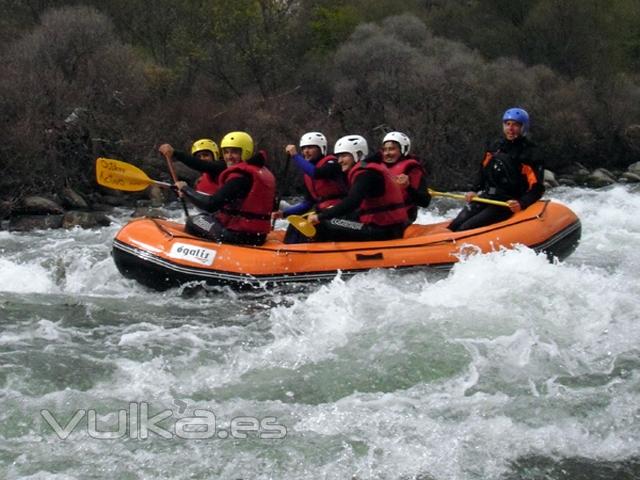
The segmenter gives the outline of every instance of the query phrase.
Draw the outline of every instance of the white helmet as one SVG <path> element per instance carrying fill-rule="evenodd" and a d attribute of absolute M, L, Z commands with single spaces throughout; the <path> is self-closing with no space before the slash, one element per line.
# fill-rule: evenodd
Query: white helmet
<path fill-rule="evenodd" d="M 361 160 L 368 155 L 368 145 L 366 139 L 359 135 L 348 135 L 340 138 L 336 143 L 334 149 L 334 154 L 338 155 L 342 153 L 350 153 L 356 162 Z"/>
<path fill-rule="evenodd" d="M 410 152 L 411 144 L 409 137 L 403 133 L 397 131 L 393 131 L 386 134 L 383 140 L 383 144 L 388 141 L 392 141 L 398 143 L 400 147 L 401 155 L 406 156 Z"/>
<path fill-rule="evenodd" d="M 307 132 L 301 136 L 299 144 L 300 148 L 307 146 L 316 146 L 320 148 L 322 155 L 326 155 L 327 151 L 327 141 L 326 136 L 319 132 Z"/>

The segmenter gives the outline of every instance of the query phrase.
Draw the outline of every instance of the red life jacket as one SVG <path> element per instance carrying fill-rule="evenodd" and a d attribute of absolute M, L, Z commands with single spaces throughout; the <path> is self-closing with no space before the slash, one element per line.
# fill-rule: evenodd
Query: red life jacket
<path fill-rule="evenodd" d="M 378 197 L 367 197 L 361 203 L 359 207 L 359 221 L 366 224 L 374 224 L 380 226 L 394 225 L 408 222 L 407 210 L 403 198 L 402 190 L 395 182 L 394 178 L 386 167 L 378 163 L 370 163 L 358 162 L 348 173 L 349 184 L 353 185 L 358 175 L 362 174 L 366 170 L 372 170 L 380 173 L 384 179 L 384 194 Z"/>
<path fill-rule="evenodd" d="M 195 185 L 196 192 L 197 191 L 208 195 L 212 195 L 216 193 L 220 186 L 217 180 L 214 180 L 208 172 L 204 172 L 198 179 Z"/>
<path fill-rule="evenodd" d="M 413 157 L 406 157 L 393 164 L 385 164 L 393 177 L 404 174 L 409 176 L 409 172 L 415 168 L 419 169 L 422 175 L 427 175 L 422 165 Z M 403 198 L 408 210 L 415 207 L 414 203 L 410 200 L 408 188 L 401 188 Z"/>
<path fill-rule="evenodd" d="M 246 197 L 238 199 L 224 206 L 216 216 L 223 226 L 233 231 L 251 233 L 268 233 L 271 229 L 271 214 L 274 204 L 276 189 L 275 177 L 267 168 L 249 164 L 245 162 L 241 162 L 224 170 L 219 177 L 219 185 L 221 186 L 229 180 L 243 174 L 249 174 L 252 178 L 252 186 Z"/>
<path fill-rule="evenodd" d="M 348 189 L 345 181 L 342 177 L 334 179 L 315 179 L 304 173 L 303 179 L 306 187 L 316 204 L 316 210 L 319 211 L 329 208 L 339 203 L 340 200 L 346 196 Z M 336 160 L 336 156 L 328 155 L 318 161 L 315 165 L 316 168 L 320 168 L 330 161 Z"/>

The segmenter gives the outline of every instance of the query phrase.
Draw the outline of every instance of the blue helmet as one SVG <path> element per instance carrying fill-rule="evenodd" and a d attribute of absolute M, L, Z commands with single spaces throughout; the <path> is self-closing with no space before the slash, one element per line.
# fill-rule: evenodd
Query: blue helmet
<path fill-rule="evenodd" d="M 520 123 L 522 126 L 522 131 L 521 135 L 526 136 L 528 132 L 530 122 L 529 115 L 524 109 L 518 108 L 510 108 L 504 112 L 502 119 L 503 123 L 510 120 Z"/>

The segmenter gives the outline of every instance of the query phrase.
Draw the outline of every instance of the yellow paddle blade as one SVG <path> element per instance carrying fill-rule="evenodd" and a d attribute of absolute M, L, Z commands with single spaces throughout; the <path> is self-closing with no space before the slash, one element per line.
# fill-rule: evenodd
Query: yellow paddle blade
<path fill-rule="evenodd" d="M 142 170 L 135 166 L 119 160 L 104 158 L 101 157 L 96 160 L 96 179 L 98 184 L 112 189 L 126 191 L 140 191 L 145 189 L 151 184 L 158 184 L 164 186 L 168 186 L 169 184 L 152 180 Z"/>
<path fill-rule="evenodd" d="M 456 194 L 448 192 L 441 192 L 430 189 L 428 189 L 428 193 L 432 196 L 440 196 L 444 197 L 457 199 L 464 200 L 466 199 L 465 195 L 460 194 Z M 509 208 L 509 204 L 506 202 L 488 199 L 483 198 L 476 196 L 471 199 L 472 202 L 483 203 L 488 204 L 505 207 Z"/>
<path fill-rule="evenodd" d="M 291 215 L 286 218 L 289 223 L 306 237 L 311 238 L 316 235 L 316 230 L 315 226 L 308 221 L 305 216 L 295 215 Z"/>

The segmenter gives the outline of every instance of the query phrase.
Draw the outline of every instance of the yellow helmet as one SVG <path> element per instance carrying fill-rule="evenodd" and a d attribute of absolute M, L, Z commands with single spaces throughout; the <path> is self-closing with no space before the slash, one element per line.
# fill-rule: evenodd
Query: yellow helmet
<path fill-rule="evenodd" d="M 211 152 L 215 160 L 218 160 L 220 156 L 220 152 L 217 144 L 210 139 L 204 138 L 198 140 L 193 143 L 191 150 L 191 154 L 194 155 L 198 152 L 206 150 Z"/>
<path fill-rule="evenodd" d="M 241 157 L 244 162 L 253 156 L 254 144 L 252 137 L 248 133 L 240 131 L 235 131 L 229 133 L 224 136 L 221 142 L 221 148 L 240 148 L 242 151 Z"/>

